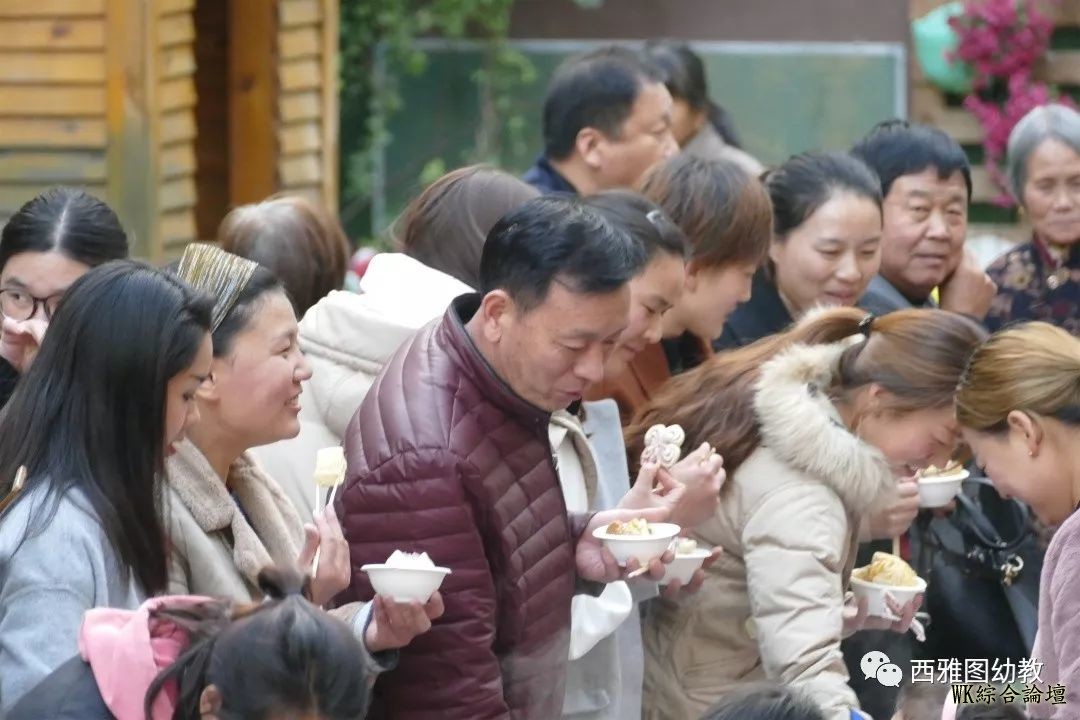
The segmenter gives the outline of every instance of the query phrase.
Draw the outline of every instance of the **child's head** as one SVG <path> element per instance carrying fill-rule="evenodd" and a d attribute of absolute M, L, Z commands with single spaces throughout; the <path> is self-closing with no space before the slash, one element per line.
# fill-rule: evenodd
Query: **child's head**
<path fill-rule="evenodd" d="M 949 684 L 927 683 L 915 683 L 902 686 L 898 699 L 897 708 L 892 720 L 941 720 L 943 710 L 950 688 Z"/>
<path fill-rule="evenodd" d="M 979 703 L 956 704 L 952 695 L 953 687 L 946 683 L 919 683 L 906 685 L 901 689 L 896 712 L 892 720 L 1027 720 L 1028 716 L 1022 706 L 1018 703 L 1008 704 L 997 702 L 991 704 Z M 1000 692 L 1000 688 L 995 688 L 995 696 Z"/>
<path fill-rule="evenodd" d="M 308 602 L 300 593 L 306 581 L 293 569 L 266 568 L 258 578 L 268 600 L 248 608 L 234 607 L 229 603 L 209 602 L 195 611 L 166 609 L 159 612 L 186 630 L 192 643 L 184 653 L 152 683 L 146 697 L 147 718 L 155 698 L 175 681 L 178 691 L 175 718 L 270 720 L 295 717 L 330 720 L 365 717 L 370 693 L 365 680 L 363 647 L 345 623 Z"/>
<path fill-rule="evenodd" d="M 730 694 L 705 713 L 701 720 L 825 720 L 825 715 L 814 702 L 795 691 L 783 686 L 761 685 Z"/>
<path fill-rule="evenodd" d="M 1029 716 L 1025 711 L 1023 706 L 1019 704 L 975 704 L 963 705 L 958 708 L 956 715 L 956 720 L 1027 720 Z"/>

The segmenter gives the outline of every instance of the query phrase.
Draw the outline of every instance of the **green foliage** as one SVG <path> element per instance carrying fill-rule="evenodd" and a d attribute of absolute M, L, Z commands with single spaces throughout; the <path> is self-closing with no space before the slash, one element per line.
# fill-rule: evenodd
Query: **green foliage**
<path fill-rule="evenodd" d="M 418 75 L 426 68 L 427 56 L 416 47 L 415 39 L 433 36 L 453 40 L 468 38 L 484 42 L 485 62 L 474 78 L 480 90 L 481 112 L 472 162 L 498 162 L 504 142 L 522 148 L 524 119 L 516 116 L 508 93 L 516 84 L 532 82 L 536 73 L 530 61 L 507 42 L 513 0 L 341 0 L 341 86 L 342 220 L 353 238 L 370 234 L 370 202 L 373 192 L 373 168 L 390 137 L 389 122 L 394 113 L 403 110 L 396 79 L 404 74 Z M 445 158 L 431 158 L 419 180 L 430 181 L 448 166 Z M 596 7 L 603 0 L 574 0 L 584 7 Z M 437 112 L 437 108 L 418 108 L 425 112 Z"/>
<path fill-rule="evenodd" d="M 536 81 L 536 70 L 525 55 L 513 49 L 508 40 L 513 0 L 340 0 L 341 104 L 341 219 L 352 238 L 370 234 L 370 204 L 373 194 L 373 168 L 390 138 L 390 123 L 395 113 L 403 111 L 401 95 L 397 91 L 397 78 L 422 72 L 429 59 L 416 45 L 417 38 L 437 37 L 452 40 L 473 39 L 485 43 L 485 62 L 474 78 L 481 95 L 481 120 L 476 129 L 476 139 L 470 162 L 498 163 L 507 149 L 523 153 L 525 120 L 516 114 L 509 94 L 514 87 Z M 419 182 L 429 182 L 458 163 L 434 157 L 424 167 Z M 584 8 L 596 8 L 605 0 L 572 0 Z M 408 108 L 415 111 L 437 112 L 437 108 Z"/>

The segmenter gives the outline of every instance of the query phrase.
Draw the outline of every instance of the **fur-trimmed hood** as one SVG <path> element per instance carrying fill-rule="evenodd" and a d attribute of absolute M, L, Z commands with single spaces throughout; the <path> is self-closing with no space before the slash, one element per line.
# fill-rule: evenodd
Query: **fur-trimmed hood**
<path fill-rule="evenodd" d="M 780 681 L 802 689 L 821 709 L 828 720 L 848 720 L 858 706 L 841 649 L 841 616 L 851 571 L 857 559 L 859 527 L 869 512 L 892 497 L 893 479 L 885 456 L 849 431 L 829 397 L 841 354 L 849 342 L 834 345 L 790 347 L 763 365 L 754 397 L 761 438 L 760 446 L 739 466 L 724 486 L 725 496 L 713 518 L 692 530 L 694 537 L 724 551 L 708 572 L 703 591 L 681 604 L 660 600 L 652 606 L 644 634 L 646 656 L 645 717 L 699 718 L 719 698 L 757 682 Z"/>
<path fill-rule="evenodd" d="M 813 346 L 799 345 L 789 348 L 763 365 L 756 390 L 755 403 L 763 443 L 783 462 L 831 487 L 840 497 L 849 512 L 861 516 L 891 499 L 895 484 L 889 464 L 882 453 L 856 436 L 846 427 L 826 391 L 834 382 L 840 356 L 849 343 Z"/>

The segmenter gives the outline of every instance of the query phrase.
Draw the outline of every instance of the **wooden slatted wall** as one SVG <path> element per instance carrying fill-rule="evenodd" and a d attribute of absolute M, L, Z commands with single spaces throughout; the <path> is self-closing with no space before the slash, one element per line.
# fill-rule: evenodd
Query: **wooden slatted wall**
<path fill-rule="evenodd" d="M 156 137 L 151 140 L 156 149 L 157 201 L 157 258 L 170 258 L 181 254 L 184 246 L 197 238 L 196 223 L 196 95 L 195 76 L 196 66 L 194 9 L 196 0 L 155 0 L 157 12 L 155 33 L 156 61 Z"/>
<path fill-rule="evenodd" d="M 280 0 L 278 16 L 278 115 L 278 176 L 280 191 L 304 195 L 335 210 L 337 206 L 338 126 L 337 80 L 338 12 L 337 0 Z"/>
<path fill-rule="evenodd" d="M 0 224 L 25 202 L 45 188 L 57 184 L 81 186 L 101 198 L 106 198 L 106 96 L 105 45 L 106 23 L 105 0 L 0 0 Z"/>
<path fill-rule="evenodd" d="M 133 253 L 159 262 L 177 256 L 189 241 L 209 238 L 226 207 L 258 200 L 275 191 L 302 194 L 336 211 L 338 187 L 338 0 L 256 0 L 0 0 L 0 222 L 45 187 L 61 183 L 83 186 L 114 206 L 133 235 Z M 217 6 L 197 15 L 197 2 L 227 2 L 234 19 L 227 26 L 228 37 L 197 38 L 199 25 Z M 213 108 L 199 104 L 198 65 L 200 57 L 222 78 Z M 243 24 L 252 12 L 266 9 L 261 35 Z M 217 132 L 209 141 L 199 135 L 210 124 Z"/>
<path fill-rule="evenodd" d="M 917 64 L 912 60 L 911 116 L 913 120 L 937 126 L 946 131 L 964 146 L 972 160 L 973 197 L 971 234 L 991 234 L 1019 241 L 1028 239 L 1029 230 L 1021 221 L 1016 211 L 997 208 L 991 204 L 998 192 L 982 163 L 982 129 L 978 122 L 961 104 L 962 98 L 945 94 L 923 78 Z M 1043 5 L 1053 17 L 1057 28 L 1053 45 L 1039 72 L 1041 78 L 1057 85 L 1075 98 L 1080 99 L 1080 47 L 1060 47 L 1059 39 L 1069 36 L 1080 37 L 1080 0 L 1056 0 Z M 911 18 L 919 17 L 948 0 L 911 0 Z"/>

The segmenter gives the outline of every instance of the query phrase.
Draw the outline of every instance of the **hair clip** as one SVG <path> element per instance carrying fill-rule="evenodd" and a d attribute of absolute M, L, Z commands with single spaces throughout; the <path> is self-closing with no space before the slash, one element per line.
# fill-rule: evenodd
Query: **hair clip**
<path fill-rule="evenodd" d="M 177 276 L 197 290 L 211 295 L 214 300 L 212 315 L 212 332 L 216 331 L 229 313 L 259 266 L 253 261 L 228 253 L 215 245 L 203 243 L 192 243 L 187 246 L 178 267 Z"/>
<path fill-rule="evenodd" d="M 646 214 L 646 218 L 649 222 L 655 226 L 659 226 L 659 225 L 664 218 L 662 211 L 658 209 L 653 209 Z"/>
<path fill-rule="evenodd" d="M 858 323 L 858 332 L 868 339 L 870 336 L 873 324 L 876 318 L 876 317 L 873 313 L 869 313 Z"/>

